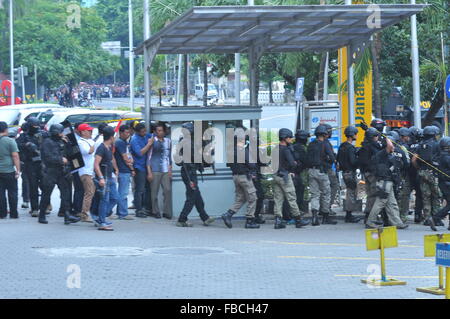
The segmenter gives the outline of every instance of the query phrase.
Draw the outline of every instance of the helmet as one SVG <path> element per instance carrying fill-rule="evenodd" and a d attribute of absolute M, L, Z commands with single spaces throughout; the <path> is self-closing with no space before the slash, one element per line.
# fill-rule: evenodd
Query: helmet
<path fill-rule="evenodd" d="M 392 141 L 396 142 L 399 141 L 400 137 L 398 133 L 395 131 L 390 131 L 386 134 Z"/>
<path fill-rule="evenodd" d="M 40 126 L 40 124 L 39 120 L 35 117 L 29 117 L 27 120 L 27 122 L 29 126 L 29 127 L 36 126 Z"/>
<path fill-rule="evenodd" d="M 344 131 L 344 135 L 347 137 L 351 137 L 355 136 L 358 132 L 358 129 L 356 127 L 352 126 L 348 126 Z"/>
<path fill-rule="evenodd" d="M 23 132 L 27 132 L 28 130 L 29 124 L 26 122 L 25 122 L 21 125 L 21 129 Z"/>
<path fill-rule="evenodd" d="M 438 126 L 434 125 L 432 127 L 435 131 L 436 132 L 435 135 L 440 135 L 441 134 L 441 130 Z"/>
<path fill-rule="evenodd" d="M 192 134 L 194 133 L 194 124 L 190 122 L 186 122 L 182 124 L 182 128 L 183 128 L 189 131 L 191 135 Z"/>
<path fill-rule="evenodd" d="M 371 123 L 371 127 L 377 128 L 376 129 L 380 132 L 382 132 L 384 127 L 385 125 L 386 127 L 386 122 L 381 119 L 377 118 L 374 118 Z"/>
<path fill-rule="evenodd" d="M 327 127 L 324 125 L 320 125 L 318 126 L 317 126 L 314 132 L 314 133 L 316 136 L 323 135 L 328 135 Z"/>
<path fill-rule="evenodd" d="M 332 126 L 330 124 L 324 123 L 325 124 L 321 124 L 324 125 L 326 128 L 326 130 L 330 138 L 332 135 Z"/>
<path fill-rule="evenodd" d="M 409 128 L 410 134 L 410 135 L 414 137 L 418 137 L 419 135 L 420 129 L 414 126 L 412 126 Z"/>
<path fill-rule="evenodd" d="M 411 135 L 411 130 L 405 127 L 401 127 L 398 132 L 400 136 L 411 136 L 412 134 Z"/>
<path fill-rule="evenodd" d="M 367 129 L 365 133 L 365 138 L 368 139 L 372 138 L 376 136 L 380 136 L 379 135 L 380 132 L 376 129 L 372 127 L 371 127 Z"/>
<path fill-rule="evenodd" d="M 439 145 L 442 151 L 450 152 L 450 137 L 444 137 L 439 141 Z"/>
<path fill-rule="evenodd" d="M 295 138 L 301 140 L 305 140 L 310 137 L 310 133 L 308 131 L 304 130 L 297 130 L 295 136 Z"/>
<path fill-rule="evenodd" d="M 293 135 L 292 131 L 286 128 L 283 128 L 279 130 L 279 139 L 281 140 L 287 138 L 292 138 L 293 136 Z"/>
<path fill-rule="evenodd" d="M 433 137 L 435 136 L 437 132 L 435 128 L 436 127 L 430 126 L 426 126 L 423 130 L 423 136 L 426 137 Z"/>
<path fill-rule="evenodd" d="M 51 136 L 57 136 L 63 132 L 64 130 L 64 129 L 63 125 L 59 124 L 54 124 L 50 126 L 49 132 Z"/>

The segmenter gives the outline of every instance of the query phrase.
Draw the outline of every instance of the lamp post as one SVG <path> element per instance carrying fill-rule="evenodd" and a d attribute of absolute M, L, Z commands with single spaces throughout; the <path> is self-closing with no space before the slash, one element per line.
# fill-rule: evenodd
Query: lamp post
<path fill-rule="evenodd" d="M 15 95 L 14 74 L 14 53 L 13 32 L 13 0 L 9 0 L 9 22 L 10 42 L 10 70 L 11 88 L 10 92 L 11 98 L 11 105 L 15 105 Z"/>
<path fill-rule="evenodd" d="M 129 101 L 131 113 L 132 112 L 134 111 L 134 57 L 133 24 L 132 0 L 129 0 L 128 12 L 129 20 L 129 72 L 130 94 L 130 101 Z"/>

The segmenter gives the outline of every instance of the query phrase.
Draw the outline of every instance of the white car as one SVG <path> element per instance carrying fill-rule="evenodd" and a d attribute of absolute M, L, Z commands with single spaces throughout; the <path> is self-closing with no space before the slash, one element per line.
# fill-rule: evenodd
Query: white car
<path fill-rule="evenodd" d="M 218 97 L 218 91 L 215 85 L 210 83 L 208 84 L 207 95 L 207 100 L 219 98 Z M 203 100 L 203 92 L 204 94 L 203 84 L 196 84 L 195 87 L 195 97 L 199 100 Z"/>
<path fill-rule="evenodd" d="M 67 120 L 73 125 L 76 123 L 87 123 L 94 128 L 93 134 L 94 138 L 98 133 L 97 127 L 98 127 L 100 123 L 105 122 L 112 127 L 116 127 L 120 120 L 137 119 L 141 119 L 142 117 L 141 113 L 115 110 L 97 110 L 75 109 L 69 108 L 71 109 L 57 110 L 52 111 L 45 114 L 41 114 L 39 118 L 41 121 L 45 118 L 50 117 L 45 125 L 44 129 L 48 130 L 52 124 L 58 124 Z"/>

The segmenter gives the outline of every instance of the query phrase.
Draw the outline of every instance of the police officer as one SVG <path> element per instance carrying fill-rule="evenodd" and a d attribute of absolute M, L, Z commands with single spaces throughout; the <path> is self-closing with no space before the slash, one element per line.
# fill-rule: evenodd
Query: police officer
<path fill-rule="evenodd" d="M 294 152 L 294 159 L 298 165 L 295 170 L 294 185 L 296 190 L 297 204 L 301 212 L 305 215 L 308 211 L 309 192 L 308 168 L 307 167 L 307 149 L 308 139 L 310 136 L 309 132 L 302 130 L 297 130 L 295 137 L 295 142 L 293 146 Z"/>
<path fill-rule="evenodd" d="M 188 217 L 194 206 L 195 206 L 203 222 L 203 225 L 208 226 L 215 221 L 215 220 L 208 215 L 205 210 L 205 206 L 198 184 L 197 171 L 203 172 L 203 167 L 202 163 L 195 163 L 194 144 L 194 125 L 190 122 L 182 123 L 182 128 L 186 130 L 184 133 L 189 133 L 190 137 L 190 140 L 186 137 L 187 144 L 183 147 L 189 147 L 191 151 L 191 157 L 185 161 L 184 159 L 176 163 L 177 165 L 181 166 L 181 176 L 186 189 L 186 199 L 178 220 L 175 226 L 182 227 L 192 227 L 192 224 L 188 222 Z M 181 137 L 179 145 L 183 142 L 184 137 Z M 182 150 L 180 155 L 184 155 Z"/>
<path fill-rule="evenodd" d="M 358 160 L 360 167 L 362 173 L 364 177 L 366 193 L 367 197 L 364 211 L 365 215 L 365 222 L 367 222 L 367 219 L 376 199 L 377 190 L 376 186 L 375 167 L 372 157 L 380 151 L 383 147 L 379 142 L 379 137 L 380 133 L 375 127 L 371 127 L 366 130 L 365 135 L 364 141 L 362 142 L 362 146 L 358 153 Z"/>
<path fill-rule="evenodd" d="M 400 138 L 397 145 L 403 152 L 405 156 L 406 162 L 406 167 L 402 168 L 401 175 L 402 181 L 403 183 L 399 193 L 398 203 L 400 212 L 400 216 L 403 222 L 407 222 L 407 216 L 409 212 L 410 195 L 412 190 L 411 187 L 411 182 L 410 173 L 411 167 L 410 144 L 410 138 L 411 134 L 409 129 L 405 127 L 401 127 L 398 131 Z"/>
<path fill-rule="evenodd" d="M 41 150 L 43 169 L 43 192 L 40 204 L 39 223 L 47 224 L 48 223 L 45 217 L 46 209 L 50 203 L 52 192 L 56 184 L 58 186 L 61 197 L 61 205 L 65 214 L 63 223 L 68 224 L 80 221 L 80 218 L 71 215 L 70 195 L 71 183 L 71 177 L 69 163 L 67 157 L 67 139 L 63 134 L 64 127 L 60 124 L 52 124 L 49 130 L 50 138 L 45 139 L 42 144 Z"/>
<path fill-rule="evenodd" d="M 384 127 L 386 126 L 386 122 L 383 120 L 378 118 L 374 118 L 371 122 L 371 127 L 375 128 L 379 133 L 383 133 Z"/>
<path fill-rule="evenodd" d="M 372 157 L 375 164 L 374 174 L 376 178 L 376 186 L 377 190 L 375 202 L 370 213 L 366 224 L 366 228 L 376 228 L 375 222 L 376 218 L 383 208 L 385 209 L 390 224 L 400 229 L 404 229 L 409 226 L 405 224 L 400 219 L 398 207 L 394 192 L 394 178 L 393 173 L 396 161 L 395 157 L 392 153 L 394 152 L 394 146 L 390 140 L 391 139 L 386 139 L 386 148 L 379 151 Z"/>
<path fill-rule="evenodd" d="M 423 221 L 423 217 L 422 213 L 423 207 L 422 193 L 420 185 L 420 179 L 417 168 L 413 165 L 410 165 L 410 171 L 409 178 L 410 176 L 411 190 L 415 191 L 414 219 L 414 223 L 420 223 Z M 410 152 L 414 154 L 418 152 L 420 142 L 423 136 L 423 130 L 413 126 L 409 128 L 410 133 L 409 148 Z"/>
<path fill-rule="evenodd" d="M 331 207 L 336 200 L 339 190 L 339 182 L 337 176 L 337 174 L 335 170 L 333 170 L 332 165 L 335 163 L 325 163 L 325 167 L 330 181 L 330 187 L 331 191 L 330 198 L 330 215 L 335 215 L 335 213 L 331 208 Z M 325 139 L 330 146 L 335 158 L 336 158 L 333 147 L 329 140 L 332 136 L 332 126 L 326 123 L 322 125 L 326 126 L 327 133 L 327 137 L 326 135 Z M 340 203 L 340 199 L 339 197 L 338 203 Z"/>
<path fill-rule="evenodd" d="M 261 168 L 267 166 L 267 163 L 263 163 L 261 160 L 259 150 L 260 147 L 259 142 L 259 137 L 251 134 L 249 141 L 249 143 L 256 143 L 256 148 L 257 152 L 256 157 L 257 157 L 257 161 L 252 172 L 253 181 L 256 191 L 257 201 L 256 199 L 255 218 L 255 222 L 259 224 L 264 224 L 265 222 L 262 216 L 264 197 L 264 191 L 263 186 L 261 182 L 263 178 L 261 172 Z"/>
<path fill-rule="evenodd" d="M 38 217 L 39 213 L 39 188 L 42 180 L 41 163 L 41 157 L 40 148 L 44 140 L 48 135 L 40 129 L 39 120 L 33 116 L 27 119 L 28 126 L 28 130 L 22 134 L 22 135 L 17 141 L 20 152 L 24 161 L 24 172 L 29 184 L 29 191 L 31 207 L 31 211 L 30 212 L 32 217 Z"/>
<path fill-rule="evenodd" d="M 294 137 L 292 131 L 286 128 L 279 129 L 279 140 L 278 151 L 279 157 L 278 170 L 274 175 L 273 182 L 274 204 L 275 223 L 274 228 L 277 229 L 281 229 L 286 227 L 285 223 L 282 219 L 282 208 L 285 198 L 290 209 L 290 212 L 295 221 L 296 228 L 308 225 L 310 221 L 306 221 L 301 218 L 301 214 L 297 202 L 296 193 L 293 178 L 295 176 L 294 171 L 297 165 L 294 159 L 294 153 L 292 145 L 293 137 Z"/>
<path fill-rule="evenodd" d="M 437 213 L 439 205 L 439 193 L 438 182 L 433 166 L 437 166 L 440 154 L 438 142 L 436 140 L 436 129 L 431 126 L 426 126 L 423 130 L 423 140 L 419 144 L 417 155 L 413 156 L 413 163 L 418 169 L 418 174 L 420 177 L 420 186 L 422 191 L 423 207 L 423 212 L 425 221 L 423 225 L 434 226 L 434 221 L 431 217 Z"/>
<path fill-rule="evenodd" d="M 228 211 L 221 216 L 225 224 L 228 228 L 232 228 L 231 218 L 247 201 L 246 221 L 245 228 L 254 229 L 260 228 L 260 226 L 255 220 L 256 200 L 257 202 L 256 190 L 253 183 L 253 173 L 256 169 L 256 160 L 250 158 L 250 154 L 249 150 L 245 145 L 245 139 L 239 139 L 236 135 L 234 141 L 235 144 L 233 157 L 233 161 L 226 165 L 231 168 L 235 190 L 235 199 L 234 203 Z M 243 159 L 239 157 L 243 155 Z"/>
<path fill-rule="evenodd" d="M 439 168 L 441 172 L 439 175 L 439 187 L 447 204 L 433 216 L 434 224 L 441 224 L 443 219 L 449 214 L 450 210 L 450 137 L 443 137 L 439 142 L 440 149 L 441 151 L 439 159 Z M 432 223 L 430 225 L 431 229 L 435 231 L 437 230 Z M 450 222 L 448 228 L 450 231 Z"/>
<path fill-rule="evenodd" d="M 352 211 L 356 211 L 358 208 L 357 203 L 357 186 L 356 169 L 358 168 L 358 164 L 356 151 L 356 147 L 353 145 L 357 137 L 358 129 L 353 126 L 349 126 L 344 130 L 344 134 L 348 139 L 340 145 L 337 156 L 337 160 L 339 164 L 339 168 L 343 174 L 343 179 L 346 186 L 346 199 L 344 203 L 344 211 L 346 211 L 345 222 L 348 223 L 357 223 L 362 219 L 352 215 Z"/>
<path fill-rule="evenodd" d="M 316 139 L 308 145 L 307 152 L 307 159 L 309 170 L 309 178 L 311 198 L 312 226 L 316 226 L 320 225 L 318 217 L 319 210 L 323 216 L 322 224 L 334 224 L 338 223 L 334 219 L 330 217 L 330 203 L 331 197 L 330 180 L 328 176 L 327 171 L 331 164 L 335 162 L 335 156 L 330 144 L 326 139 L 328 135 L 327 128 L 323 125 L 319 125 L 315 130 Z"/>
<path fill-rule="evenodd" d="M 22 183 L 22 196 L 23 202 L 21 207 L 26 209 L 30 208 L 30 204 L 29 183 L 27 176 L 24 172 L 25 172 L 25 159 L 26 161 L 25 155 L 23 152 L 19 152 L 19 155 L 21 163 L 22 175 L 21 173 Z M 19 145 L 24 142 L 23 141 L 28 131 L 28 123 L 24 122 L 21 127 L 22 131 L 22 132 L 16 140 L 17 145 Z"/>

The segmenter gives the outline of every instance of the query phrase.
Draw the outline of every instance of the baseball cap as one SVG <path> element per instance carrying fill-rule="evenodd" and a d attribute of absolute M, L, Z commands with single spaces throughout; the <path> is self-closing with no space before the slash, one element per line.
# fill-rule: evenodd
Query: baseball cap
<path fill-rule="evenodd" d="M 84 124 L 80 124 L 78 127 L 78 131 L 91 131 L 94 129 L 90 126 L 88 125 L 90 124 L 82 123 Z"/>

